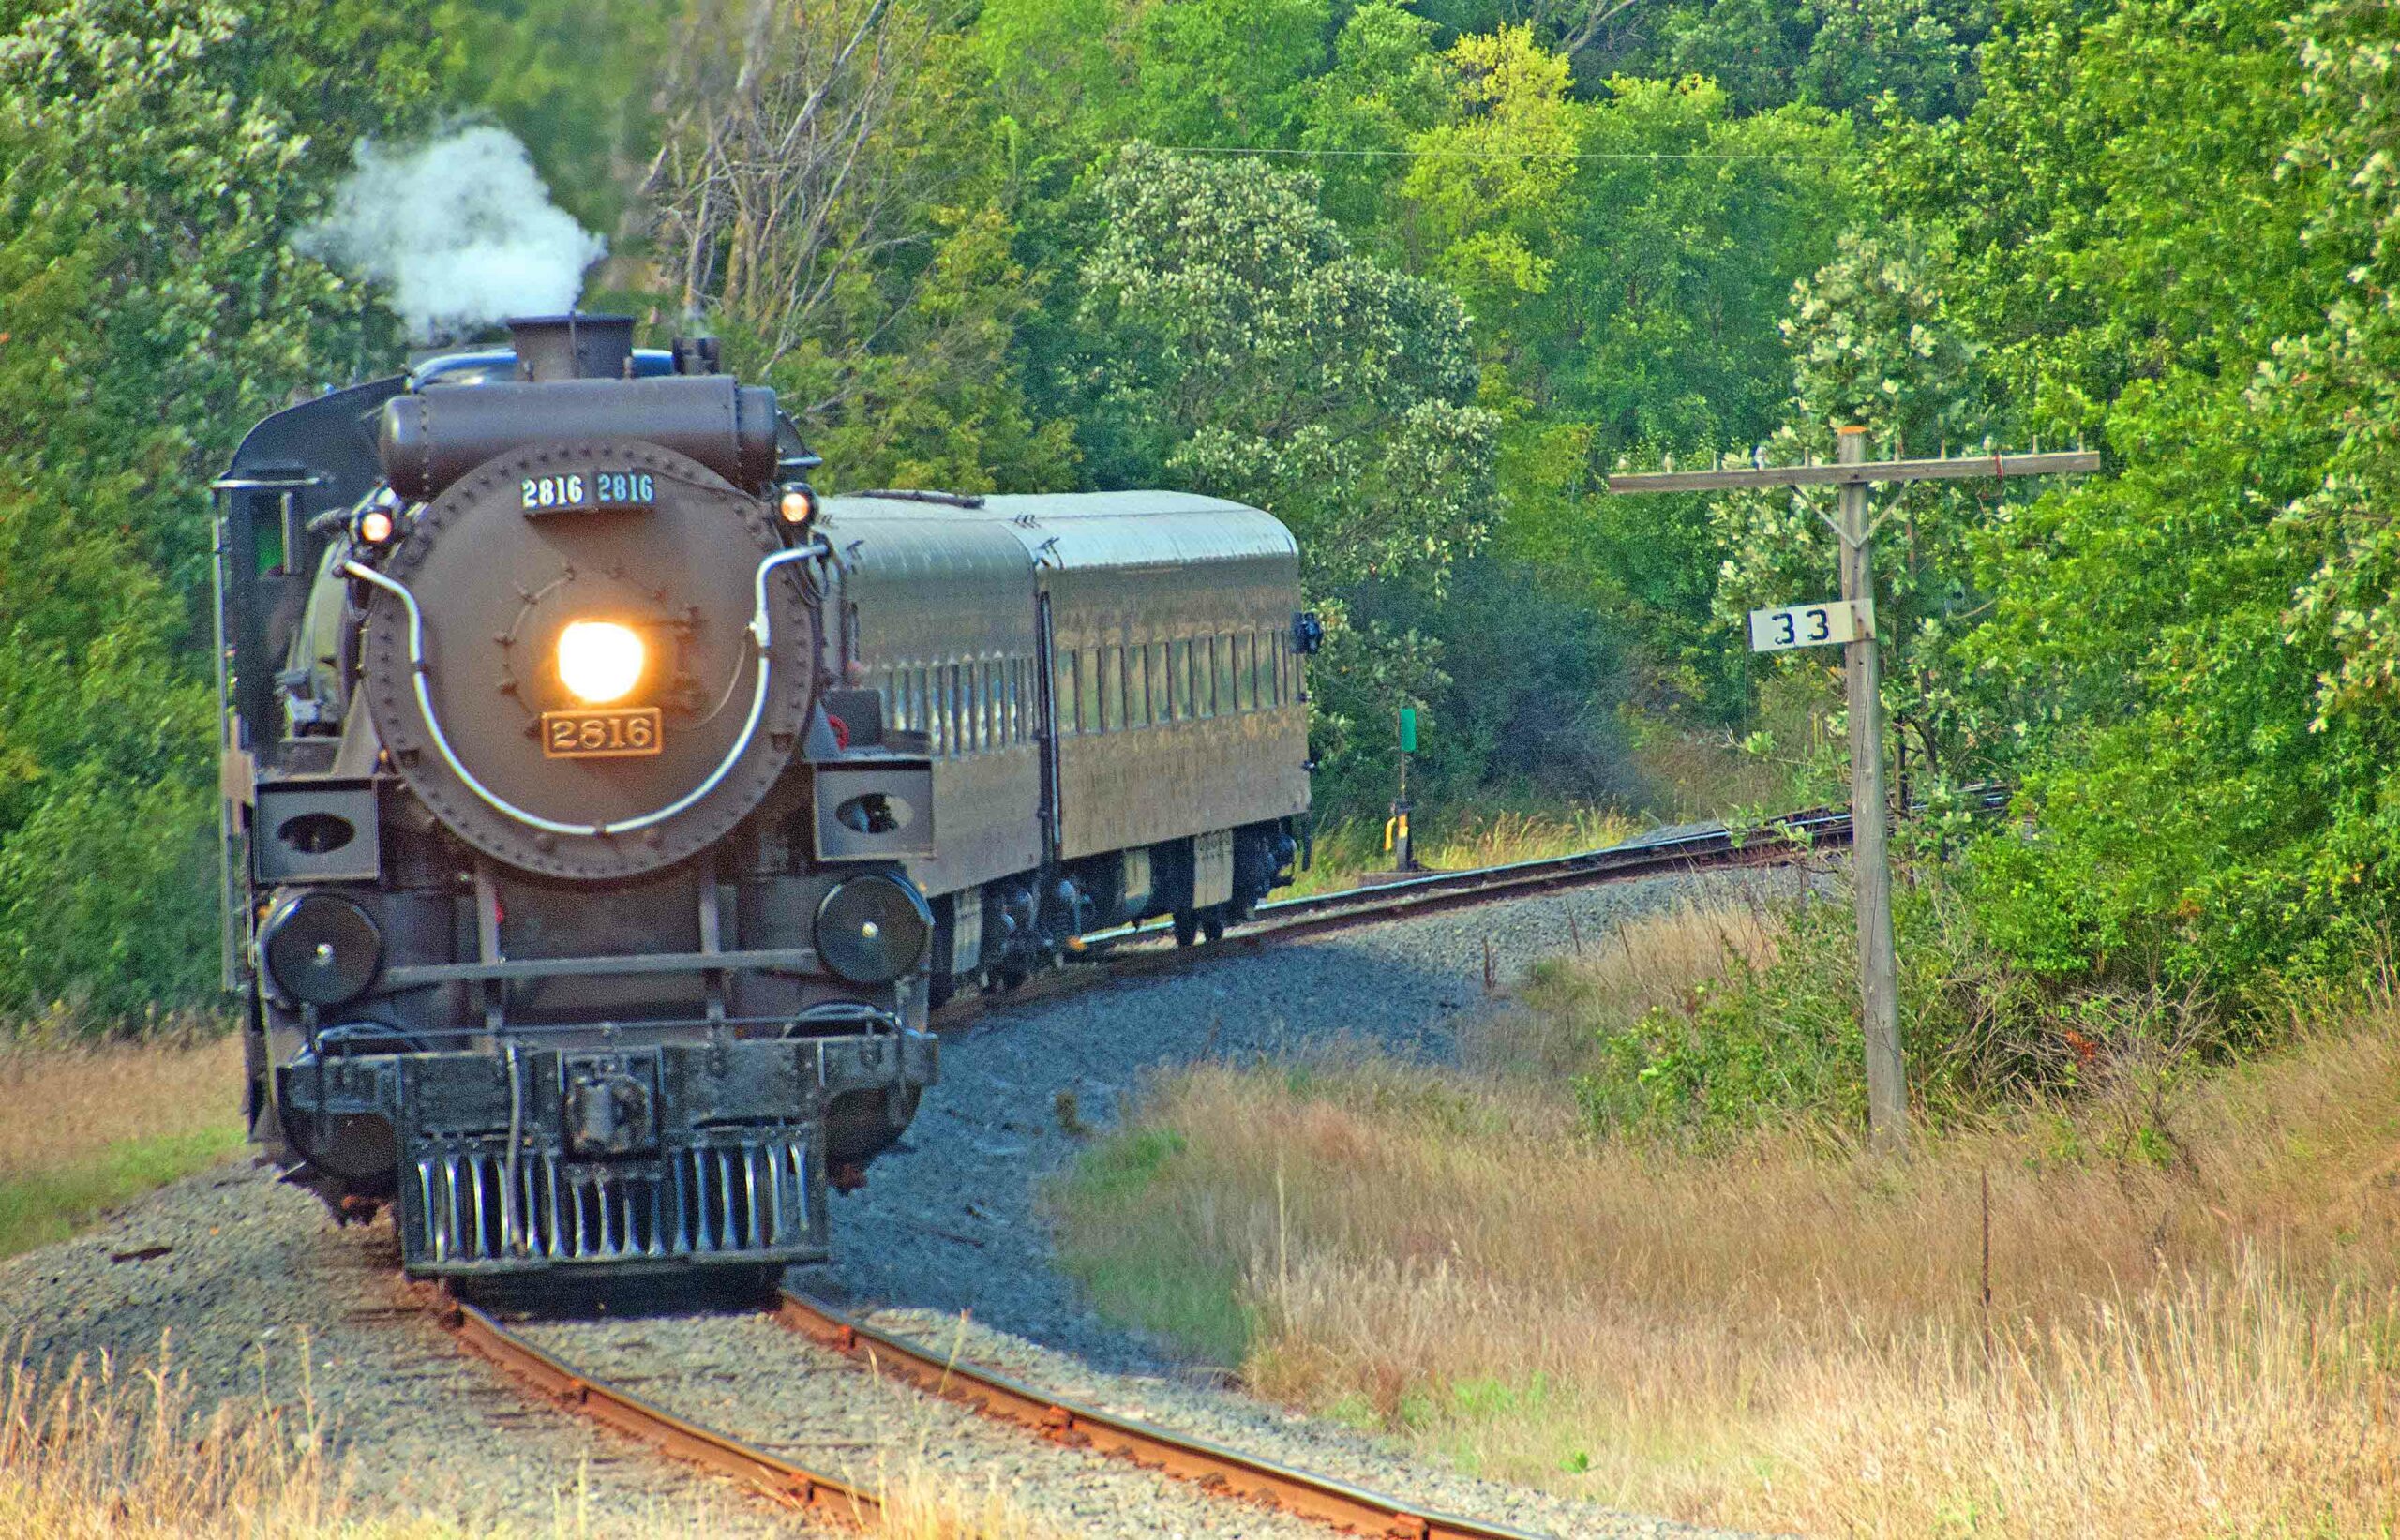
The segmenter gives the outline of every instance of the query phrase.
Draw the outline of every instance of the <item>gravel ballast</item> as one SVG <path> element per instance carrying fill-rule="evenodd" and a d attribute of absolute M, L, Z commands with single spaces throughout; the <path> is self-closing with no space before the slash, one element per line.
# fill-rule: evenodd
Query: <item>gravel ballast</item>
<path fill-rule="evenodd" d="M 720 1480 L 680 1466 L 529 1398 L 494 1369 L 463 1354 L 402 1285 L 388 1224 L 338 1230 L 318 1200 L 251 1166 L 232 1166 L 173 1185 L 78 1238 L 0 1263 L 0 1331 L 22 1361 L 39 1368 L 108 1353 L 121 1369 L 168 1361 L 203 1409 L 226 1398 L 264 1398 L 320 1428 L 347 1480 L 353 1517 L 426 1518 L 474 1533 L 502 1526 L 520 1533 L 760 1535 L 793 1532 L 782 1512 Z"/>
<path fill-rule="evenodd" d="M 1094 1405 L 1443 1509 L 1565 1535 L 1697 1535 L 1690 1528 L 1459 1475 L 1345 1428 L 1299 1416 L 1208 1383 L 1161 1348 L 1098 1319 L 1057 1269 L 1038 1206 L 1040 1186 L 1135 1099 L 1149 1072 L 1200 1057 L 1273 1055 L 1342 1037 L 1444 1063 L 1453 1055 L 1452 1025 L 1487 1007 L 1482 981 L 1487 937 L 1503 982 L 1569 945 L 1569 915 L 1588 944 L 1631 915 L 1692 900 L 1704 885 L 1791 893 L 1800 876 L 1774 871 L 1594 887 L 1252 947 L 1235 943 L 1182 970 L 990 1009 L 944 1042 L 942 1074 L 901 1147 L 873 1164 L 867 1188 L 836 1203 L 832 1262 L 792 1281 L 884 1324 Z M 302 1398 L 302 1343 L 315 1412 L 346 1465 L 356 1509 L 538 1532 L 788 1533 L 801 1520 L 528 1398 L 407 1306 L 387 1226 L 338 1231 L 316 1200 L 249 1168 L 232 1168 L 173 1186 L 78 1239 L 0 1263 L 0 1329 L 33 1364 L 106 1349 L 124 1363 L 156 1359 L 163 1331 L 201 1400 L 260 1392 L 289 1407 Z M 595 1374 L 638 1374 L 637 1393 L 807 1464 L 816 1440 L 832 1473 L 908 1466 L 962 1476 L 966 1493 L 1002 1489 L 1069 1533 L 1279 1534 L 1324 1531 L 1200 1494 L 1129 1466 L 1054 1448 L 867 1377 L 756 1316 L 678 1316 L 547 1322 L 529 1330 L 555 1353 Z M 1061 1092 L 1072 1099 L 1074 1129 L 1061 1128 Z"/>

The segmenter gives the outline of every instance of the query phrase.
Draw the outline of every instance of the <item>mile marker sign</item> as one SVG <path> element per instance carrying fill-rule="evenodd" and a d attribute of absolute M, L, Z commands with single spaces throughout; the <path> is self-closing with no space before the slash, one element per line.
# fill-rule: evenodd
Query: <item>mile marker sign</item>
<path fill-rule="evenodd" d="M 1871 601 L 1832 601 L 1754 610 L 1748 616 L 1751 650 L 1763 652 L 1822 645 L 1842 645 L 1873 637 L 1873 616 Z"/>

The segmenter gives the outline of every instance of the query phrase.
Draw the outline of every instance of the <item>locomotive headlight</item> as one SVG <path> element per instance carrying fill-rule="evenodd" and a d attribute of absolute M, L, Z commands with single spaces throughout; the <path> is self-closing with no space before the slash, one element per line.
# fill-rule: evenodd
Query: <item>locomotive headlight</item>
<path fill-rule="evenodd" d="M 891 875 L 870 873 L 848 878 L 832 889 L 821 902 L 816 917 L 815 940 L 819 956 L 835 974 L 857 984 L 888 984 L 912 970 L 922 958 L 933 929 L 932 915 L 923 898 L 908 884 Z"/>
<path fill-rule="evenodd" d="M 617 622 L 578 620 L 562 629 L 557 647 L 557 664 L 560 679 L 569 691 L 588 704 L 602 705 L 619 700 L 630 693 L 640 680 L 646 663 L 646 647 L 641 637 L 632 629 Z"/>

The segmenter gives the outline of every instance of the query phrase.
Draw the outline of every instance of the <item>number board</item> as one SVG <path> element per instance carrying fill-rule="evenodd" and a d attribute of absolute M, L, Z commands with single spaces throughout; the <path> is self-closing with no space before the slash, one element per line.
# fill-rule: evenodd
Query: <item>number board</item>
<path fill-rule="evenodd" d="M 1748 616 L 1751 650 L 1763 652 L 1822 645 L 1838 645 L 1869 638 L 1873 634 L 1873 613 L 1870 601 L 1829 601 L 1821 603 L 1752 610 Z"/>
<path fill-rule="evenodd" d="M 556 758 L 589 758 L 652 755 L 661 752 L 663 737 L 660 710 L 652 708 L 549 711 L 541 714 L 541 736 L 545 756 Z"/>
<path fill-rule="evenodd" d="M 655 479 L 652 472 L 605 469 L 590 471 L 574 471 L 520 479 L 520 506 L 528 517 L 536 517 L 547 514 L 608 509 L 648 509 L 655 502 Z"/>

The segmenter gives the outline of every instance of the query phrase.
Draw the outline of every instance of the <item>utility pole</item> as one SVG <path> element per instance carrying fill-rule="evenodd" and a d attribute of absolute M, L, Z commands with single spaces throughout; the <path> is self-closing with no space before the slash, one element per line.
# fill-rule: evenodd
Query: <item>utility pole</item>
<path fill-rule="evenodd" d="M 2096 452 L 2000 454 L 1867 462 L 1864 426 L 1839 426 L 1835 464 L 1771 467 L 1757 463 L 1701 471 L 1611 475 L 1606 486 L 1615 494 L 1727 490 L 1734 487 L 1833 485 L 1838 487 L 1840 602 L 1755 611 L 1751 617 L 1751 641 L 1756 651 L 1839 642 L 1844 648 L 1852 783 L 1852 866 L 1871 1144 L 1880 1151 L 1899 1152 L 1907 1145 L 1908 1105 L 1905 1063 L 1898 1024 L 1879 652 L 1873 616 L 1872 539 L 1881 520 L 1868 517 L 1868 485 L 1901 486 L 1920 480 L 2084 473 L 2100 468 Z"/>
<path fill-rule="evenodd" d="M 1862 994 L 1862 1022 L 1868 1095 L 1870 1138 L 1880 1149 L 1897 1150 L 1905 1146 L 1909 1102 L 1898 1014 L 1896 953 L 1892 925 L 1879 643 L 1870 621 L 1844 648 L 1852 781 L 1852 868 Z M 1871 606 L 1874 591 L 1866 483 L 1840 483 L 1838 492 L 1841 599 Z M 1844 467 L 1863 465 L 1866 430 L 1852 424 L 1838 429 L 1838 462 Z"/>

